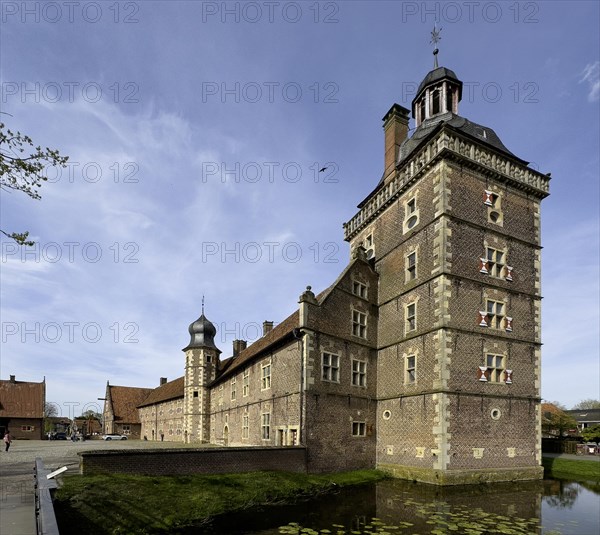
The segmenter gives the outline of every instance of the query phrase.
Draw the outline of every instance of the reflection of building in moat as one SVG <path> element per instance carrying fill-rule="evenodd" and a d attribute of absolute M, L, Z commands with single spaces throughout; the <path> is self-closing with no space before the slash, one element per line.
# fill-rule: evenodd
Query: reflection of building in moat
<path fill-rule="evenodd" d="M 468 526 L 486 529 L 496 528 L 504 523 L 509 523 L 516 533 L 537 533 L 536 526 L 541 525 L 541 504 L 544 487 L 541 481 L 514 483 L 497 483 L 492 486 L 484 485 L 470 485 L 450 487 L 443 487 L 394 480 L 380 482 L 375 488 L 377 509 L 376 517 L 386 524 L 397 525 L 402 522 L 411 523 L 409 533 L 429 533 L 437 527 L 446 533 L 449 528 L 453 533 L 452 524 L 462 529 Z"/>

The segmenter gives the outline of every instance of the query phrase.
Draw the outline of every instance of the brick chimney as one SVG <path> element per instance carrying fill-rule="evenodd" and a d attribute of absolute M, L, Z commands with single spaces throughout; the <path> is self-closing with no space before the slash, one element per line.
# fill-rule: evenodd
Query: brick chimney
<path fill-rule="evenodd" d="M 237 357 L 241 351 L 243 351 L 247 346 L 247 341 L 243 340 L 234 340 L 233 343 L 233 357 Z"/>
<path fill-rule="evenodd" d="M 167 378 L 165 377 L 160 377 L 160 384 L 161 386 L 167 383 Z"/>
<path fill-rule="evenodd" d="M 409 118 L 409 110 L 403 107 L 398 104 L 394 104 L 383 118 L 383 123 L 385 142 L 384 165 L 384 181 L 386 181 L 388 176 L 394 171 L 398 158 L 400 145 L 408 138 Z"/>
<path fill-rule="evenodd" d="M 273 330 L 274 322 L 272 321 L 264 321 L 263 324 L 263 336 L 264 336 Z"/>
<path fill-rule="evenodd" d="M 11 383 L 15 383 L 16 381 L 15 375 L 10 375 L 10 381 Z"/>

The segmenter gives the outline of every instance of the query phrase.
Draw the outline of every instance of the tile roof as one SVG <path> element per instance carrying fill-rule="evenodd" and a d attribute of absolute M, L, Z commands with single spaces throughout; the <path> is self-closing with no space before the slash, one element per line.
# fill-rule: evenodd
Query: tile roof
<path fill-rule="evenodd" d="M 150 388 L 129 387 L 109 385 L 110 395 L 115 421 L 127 423 L 140 423 L 138 410 L 137 409 L 138 405 L 144 401 L 153 390 Z"/>
<path fill-rule="evenodd" d="M 142 407 L 175 399 L 184 397 L 184 378 L 183 376 L 172 381 L 166 383 L 152 390 L 148 396 L 137 407 Z"/>
<path fill-rule="evenodd" d="M 4 380 L 0 380 L 0 417 L 25 418 L 43 418 L 44 413 L 45 395 L 45 382 L 38 383 L 21 381 Z"/>
<path fill-rule="evenodd" d="M 299 327 L 299 311 L 295 311 L 283 321 L 266 334 L 244 350 L 228 364 L 222 372 L 220 376 L 215 379 L 214 384 L 231 375 L 237 370 L 241 369 L 263 351 L 290 336 L 294 328 Z"/>

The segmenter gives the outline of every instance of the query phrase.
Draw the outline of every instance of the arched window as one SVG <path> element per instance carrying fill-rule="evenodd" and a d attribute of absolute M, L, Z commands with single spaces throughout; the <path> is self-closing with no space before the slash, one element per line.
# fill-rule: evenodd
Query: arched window
<path fill-rule="evenodd" d="M 453 112 L 453 91 L 451 88 L 447 87 L 446 98 L 446 110 L 449 112 Z"/>
<path fill-rule="evenodd" d="M 434 115 L 440 113 L 440 90 L 441 89 L 437 88 L 433 91 L 432 102 L 432 115 Z"/>

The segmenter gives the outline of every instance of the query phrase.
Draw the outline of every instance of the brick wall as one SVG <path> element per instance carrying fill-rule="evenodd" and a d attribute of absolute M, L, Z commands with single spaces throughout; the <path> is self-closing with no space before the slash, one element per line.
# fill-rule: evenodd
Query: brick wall
<path fill-rule="evenodd" d="M 274 448 L 230 448 L 182 449 L 140 450 L 79 452 L 80 460 L 80 472 L 85 475 L 104 473 L 113 473 L 147 475 L 176 475 L 233 473 L 284 469 L 291 472 L 306 473 L 306 449 L 302 447 Z"/>

